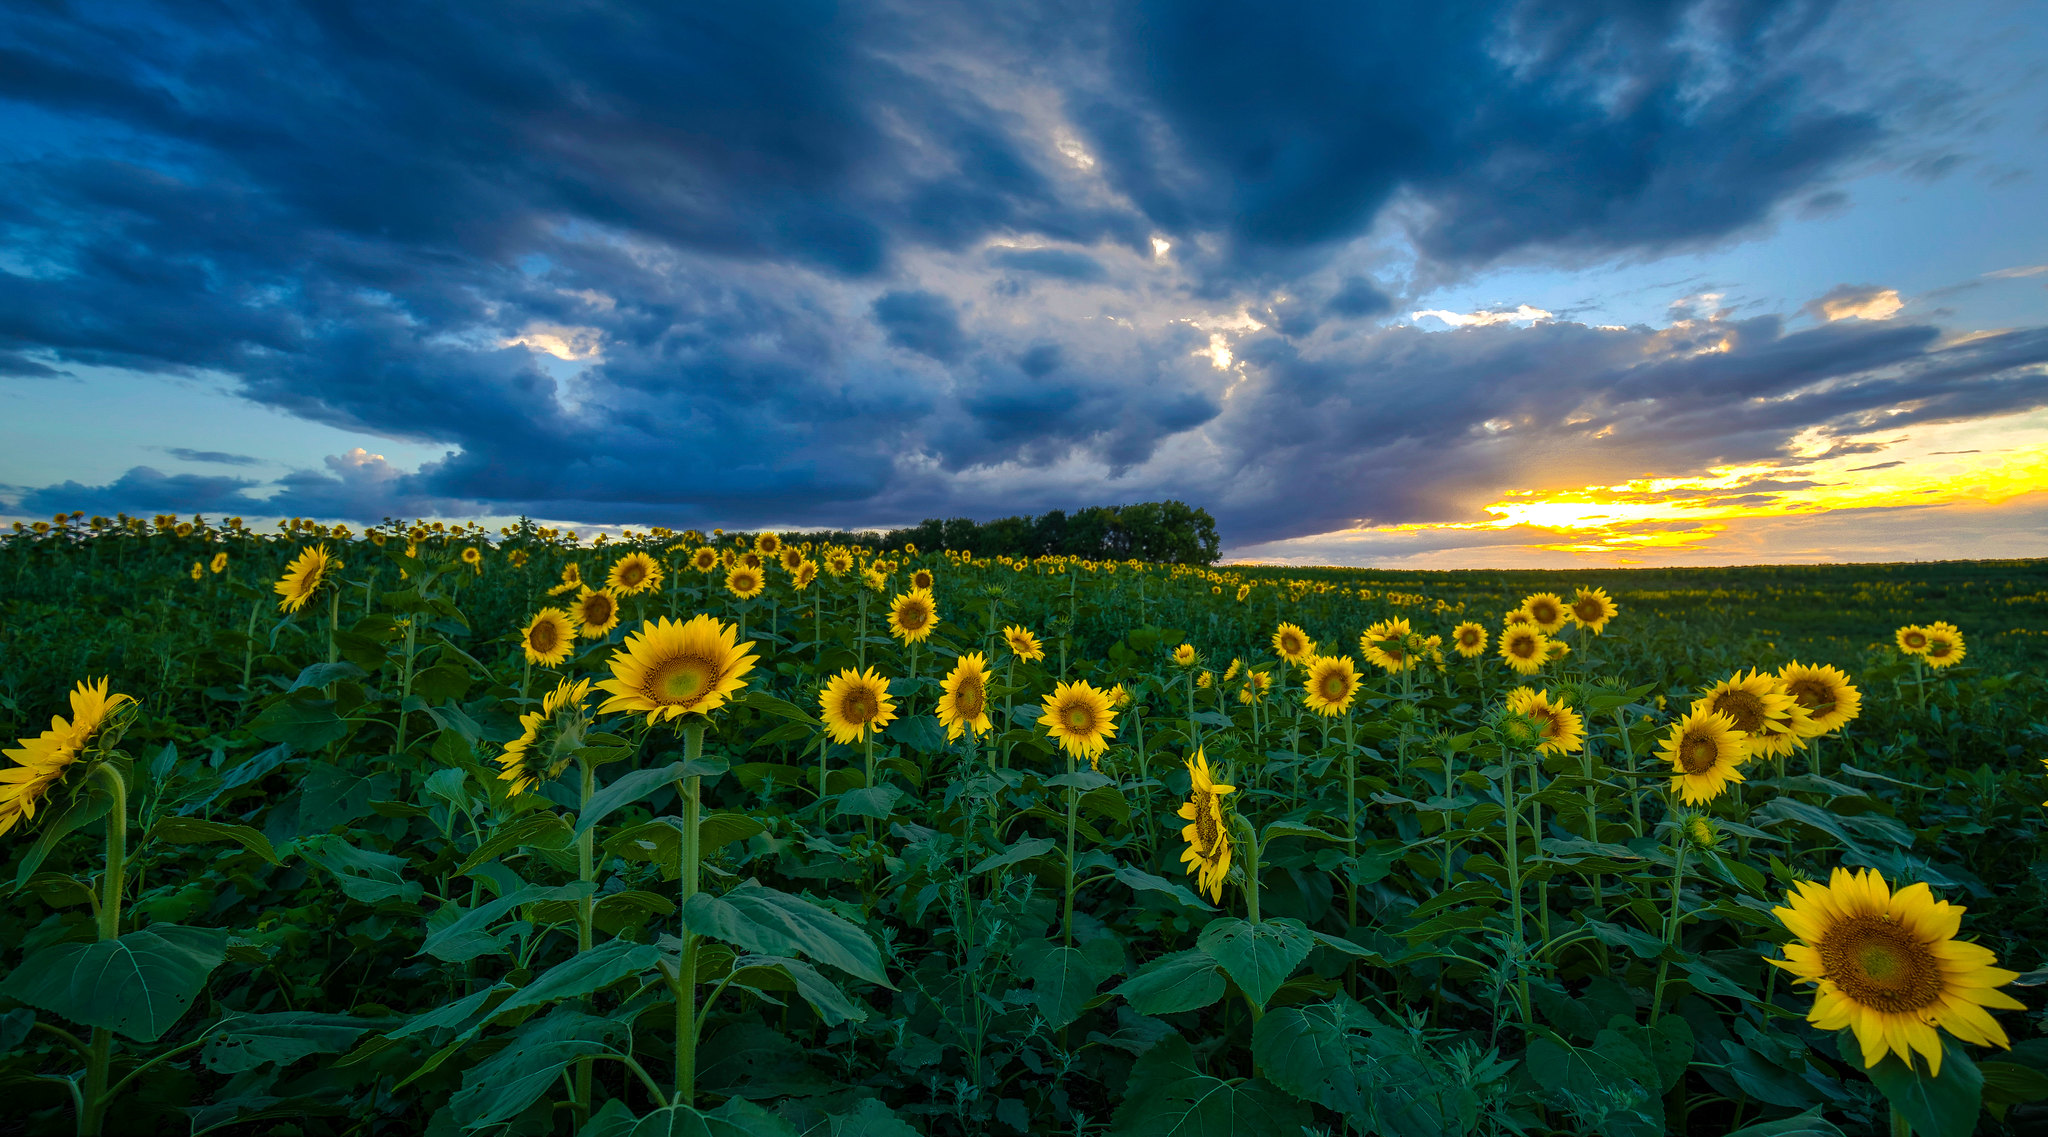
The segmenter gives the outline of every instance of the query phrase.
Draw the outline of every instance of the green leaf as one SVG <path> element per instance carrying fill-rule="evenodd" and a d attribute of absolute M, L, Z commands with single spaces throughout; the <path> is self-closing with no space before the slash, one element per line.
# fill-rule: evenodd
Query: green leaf
<path fill-rule="evenodd" d="M 700 855 L 708 855 L 735 841 L 747 840 L 765 831 L 766 825 L 754 817 L 739 813 L 719 812 L 701 818 L 698 831 Z"/>
<path fill-rule="evenodd" d="M 1044 941 L 1030 941 L 1019 946 L 1016 953 L 1017 973 L 1032 983 L 1032 996 L 1047 1024 L 1056 1029 L 1066 1027 L 1077 1019 L 1105 976 L 1099 966 L 1079 948 L 1050 944 Z"/>
<path fill-rule="evenodd" d="M 796 704 L 761 691 L 749 691 L 734 701 L 766 713 L 800 722 L 816 724 L 818 721 L 816 717 Z"/>
<path fill-rule="evenodd" d="M 853 1113 L 832 1115 L 805 1132 L 804 1137 L 919 1137 L 918 1131 L 901 1120 L 882 1102 L 871 1098 L 863 1101 Z"/>
<path fill-rule="evenodd" d="M 1204 911 L 1216 911 L 1215 907 L 1185 885 L 1127 865 L 1116 869 L 1115 879 L 1137 891 L 1156 891 L 1171 895 L 1186 905 Z"/>
<path fill-rule="evenodd" d="M 582 1056 L 610 1051 L 608 1040 L 628 1030 L 628 1023 L 559 1009 L 523 1025 L 506 1046 L 467 1071 L 460 1089 L 449 1098 L 447 1109 L 466 1130 L 502 1123 L 520 1114 L 550 1088 L 566 1068 Z"/>
<path fill-rule="evenodd" d="M 103 791 L 98 790 L 98 779 L 90 783 L 95 789 L 81 792 L 44 825 L 24 855 L 17 872 L 15 887 L 18 891 L 32 878 L 59 841 L 69 834 L 104 817 L 112 808 L 111 798 Z"/>
<path fill-rule="evenodd" d="M 1939 1078 L 1923 1070 L 1924 1058 L 1909 1065 L 1892 1052 L 1866 1073 L 1892 1106 L 1908 1121 L 1917 1137 L 1969 1137 L 1975 1131 L 1977 1118 L 1981 1109 L 1985 1078 L 1969 1055 L 1943 1034 L 1944 1054 Z M 1849 1030 L 1840 1031 L 1842 1054 L 1860 1056 L 1860 1049 Z"/>
<path fill-rule="evenodd" d="M 1266 1014 L 1253 1030 L 1253 1059 L 1274 1084 L 1299 1098 L 1349 1115 L 1363 1110 L 1366 1095 L 1360 1081 L 1360 1065 L 1365 1052 L 1358 1034 L 1373 1023 L 1356 1005 L 1346 1002 L 1277 1009 Z"/>
<path fill-rule="evenodd" d="M 281 698 L 265 709 L 250 725 L 251 733 L 267 741 L 286 744 L 301 752 L 318 751 L 348 734 L 349 725 L 334 713 L 334 700 L 319 698 L 316 691 L 306 690 Z"/>
<path fill-rule="evenodd" d="M 770 955 L 799 954 L 894 990 L 884 973 L 881 953 L 869 935 L 857 925 L 804 899 L 762 886 L 751 879 L 720 896 L 701 892 L 689 898 L 683 909 L 683 919 L 689 931 Z"/>
<path fill-rule="evenodd" d="M 1233 1082 L 1207 1075 L 1196 1063 L 1188 1043 L 1178 1035 L 1168 1035 L 1145 1052 L 1133 1066 L 1125 1094 L 1114 1115 L 1113 1133 L 1118 1137 L 1275 1137 L 1297 1133 L 1312 1120 L 1308 1108 L 1257 1079 Z"/>
<path fill-rule="evenodd" d="M 247 825 L 232 825 L 175 815 L 161 818 L 151 828 L 151 836 L 175 843 L 190 844 L 227 841 L 235 843 L 275 865 L 283 864 L 268 839 L 259 831 Z"/>
<path fill-rule="evenodd" d="M 867 1011 L 830 980 L 809 964 L 789 957 L 761 955 L 744 955 L 734 961 L 732 975 L 734 983 L 765 990 L 789 990 L 795 992 L 811 1005 L 829 1028 L 850 1021 L 859 1022 L 867 1019 Z"/>
<path fill-rule="evenodd" d="M 850 790 L 840 795 L 834 817 L 868 817 L 880 820 L 886 820 L 893 815 L 895 804 L 907 795 L 902 789 L 893 785 L 881 785 Z"/>
<path fill-rule="evenodd" d="M 502 949 L 501 939 L 488 931 L 489 926 L 521 904 L 552 900 L 573 901 L 594 892 L 596 886 L 588 881 L 558 886 L 528 885 L 466 911 L 452 922 L 431 932 L 416 955 L 426 954 L 450 963 L 461 963 Z"/>
<path fill-rule="evenodd" d="M 1843 1137 L 1841 1130 L 1822 1117 L 1820 1107 L 1815 1107 L 1795 1116 L 1749 1125 L 1728 1134 L 1727 1137 Z"/>
<path fill-rule="evenodd" d="M 1286 837 L 1303 837 L 1340 843 L 1344 843 L 1344 838 L 1306 825 L 1289 822 L 1275 822 L 1266 826 L 1260 837 L 1259 844 L 1262 849 L 1275 839 Z"/>
<path fill-rule="evenodd" d="M 1017 864 L 1044 855 L 1057 847 L 1057 842 L 1050 838 L 1030 838 L 1017 842 L 1004 852 L 993 854 L 974 865 L 969 871 L 969 875 L 976 875 Z"/>
<path fill-rule="evenodd" d="M 1659 1091 L 1660 1075 L 1651 1057 L 1625 1036 L 1603 1028 L 1592 1047 L 1578 1048 L 1548 1030 L 1533 1039 L 1525 1053 L 1527 1069 L 1549 1101 L 1577 1116 L 1581 1128 L 1628 1137 L 1659 1137 L 1663 1131 L 1663 1109 Z"/>
<path fill-rule="evenodd" d="M 1134 1010 L 1143 1015 L 1157 1015 L 1188 1011 L 1211 1005 L 1223 996 L 1227 984 L 1215 959 L 1198 948 L 1174 953 L 1152 961 L 1112 991 L 1128 1000 Z"/>
<path fill-rule="evenodd" d="M 1998 1061 L 1984 1061 L 1978 1066 L 1985 1079 L 1984 1095 L 1987 1101 L 1997 1101 L 2004 1104 L 2018 1104 L 2048 1099 L 2048 1073 L 2012 1062 Z"/>
<path fill-rule="evenodd" d="M 472 853 L 455 871 L 456 876 L 466 874 L 478 866 L 496 858 L 513 849 L 523 847 L 559 850 L 568 848 L 574 841 L 573 830 L 566 820 L 549 810 L 541 809 L 523 815 L 493 830 L 492 835 Z"/>
<path fill-rule="evenodd" d="M 346 896 L 364 903 L 376 904 L 392 901 L 417 905 L 423 894 L 423 888 L 418 882 L 405 880 L 399 871 L 410 865 L 405 858 L 362 849 L 337 836 L 322 834 L 306 839 L 301 846 L 301 855 L 307 860 L 334 875 Z"/>
<path fill-rule="evenodd" d="M 885 737 L 922 753 L 931 754 L 940 753 L 945 747 L 944 729 L 935 717 L 930 715 L 917 715 L 897 719 L 889 725 L 885 732 Z"/>
<path fill-rule="evenodd" d="M 1081 795 L 1078 804 L 1081 809 L 1128 824 L 1130 817 L 1129 801 L 1113 786 L 1102 786 L 1087 791 Z"/>
<path fill-rule="evenodd" d="M 65 907 L 83 904 L 92 905 L 97 898 L 95 893 L 84 883 L 64 874 L 51 872 L 42 872 L 30 877 L 25 884 L 26 888 L 52 907 Z"/>
<path fill-rule="evenodd" d="M 347 1051 L 359 1036 L 376 1026 L 375 1022 L 353 1016 L 302 1012 L 281 1012 L 265 1014 L 233 1014 L 222 1020 L 200 1049 L 204 1066 L 217 1073 L 235 1074 L 253 1070 L 267 1064 L 288 1065 L 312 1054 L 338 1054 Z"/>
<path fill-rule="evenodd" d="M 588 995 L 630 976 L 653 969 L 661 954 L 654 945 L 616 940 L 577 954 L 553 966 L 497 1007 L 491 1018 L 499 1018 L 514 1010 Z"/>
<path fill-rule="evenodd" d="M 577 1137 L 798 1137 L 797 1131 L 778 1117 L 741 1098 L 730 1098 L 717 1109 L 707 1113 L 682 1104 L 657 1109 L 645 1116 L 636 1119 L 621 1099 L 612 1098 L 578 1132 Z"/>
<path fill-rule="evenodd" d="M 598 791 L 579 815 L 572 835 L 579 838 L 616 810 L 645 798 L 664 786 L 692 776 L 710 777 L 725 772 L 726 766 L 722 759 L 700 759 L 694 762 L 676 762 L 664 767 L 629 772 Z"/>
<path fill-rule="evenodd" d="M 33 953 L 0 982 L 0 994 L 89 1026 L 102 1027 L 143 1042 L 153 1042 L 165 1034 L 201 991 L 209 974 L 224 961 L 229 933 L 224 930 L 187 928 L 168 923 L 157 923 L 107 942 L 58 944 Z"/>
<path fill-rule="evenodd" d="M 362 678 L 367 673 L 352 662 L 340 661 L 331 663 L 317 663 L 306 666 L 287 690 L 293 692 L 308 688 L 321 688 L 338 681 Z"/>
<path fill-rule="evenodd" d="M 1258 1007 L 1263 1007 L 1315 945 L 1315 938 L 1300 921 L 1286 917 L 1254 924 L 1234 917 L 1211 921 L 1198 936 L 1198 947 L 1214 959 Z"/>

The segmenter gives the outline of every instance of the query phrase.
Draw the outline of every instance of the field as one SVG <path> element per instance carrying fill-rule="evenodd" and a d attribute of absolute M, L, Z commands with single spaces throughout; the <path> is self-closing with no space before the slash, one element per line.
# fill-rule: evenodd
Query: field
<path fill-rule="evenodd" d="M 0 1068 L 11 1094 L 0 1131 L 32 1133 L 771 1135 L 1730 1134 L 2014 1134 L 2048 1132 L 2048 562 L 1612 571 L 1413 573 L 976 558 L 958 551 L 815 547 L 769 535 L 640 533 L 594 546 L 552 531 L 390 526 L 367 534 L 299 525 L 268 535 L 168 519 L 37 527 L 0 541 L 0 880 Z M 1484 650 L 1461 654 L 1456 628 L 1480 627 Z M 1535 652 L 1518 672 L 1503 637 Z"/>

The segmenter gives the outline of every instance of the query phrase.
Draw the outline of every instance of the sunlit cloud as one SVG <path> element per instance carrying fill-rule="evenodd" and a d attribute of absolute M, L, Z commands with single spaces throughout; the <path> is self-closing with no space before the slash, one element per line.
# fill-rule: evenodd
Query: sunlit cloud
<path fill-rule="evenodd" d="M 2048 264 L 2021 266 L 1992 271 L 1983 274 L 1988 277 L 2004 279 L 2023 278 L 2048 273 Z"/>
<path fill-rule="evenodd" d="M 1896 289 L 1867 286 L 1840 285 L 1808 306 L 1808 311 L 1829 322 L 1850 318 L 1878 321 L 1890 319 L 1903 309 L 1904 303 Z"/>
<path fill-rule="evenodd" d="M 524 346 L 565 361 L 588 361 L 601 359 L 603 352 L 603 335 L 598 328 L 532 324 L 519 334 L 499 341 L 501 347 Z"/>
<path fill-rule="evenodd" d="M 1509 323 L 1524 323 L 1553 318 L 1553 312 L 1523 304 L 1511 310 L 1483 310 L 1466 313 L 1437 309 L 1415 311 L 1411 313 L 1411 321 L 1419 321 L 1426 317 L 1432 317 L 1452 327 L 1481 327 Z"/>

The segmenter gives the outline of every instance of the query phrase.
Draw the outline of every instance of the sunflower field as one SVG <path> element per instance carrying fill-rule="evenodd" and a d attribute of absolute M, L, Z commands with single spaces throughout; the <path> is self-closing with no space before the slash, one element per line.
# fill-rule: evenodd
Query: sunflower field
<path fill-rule="evenodd" d="M 1480 574 L 1177 566 L 838 546 L 795 535 L 645 531 L 589 542 L 563 530 L 387 523 L 378 528 L 66 516 L 0 538 L 0 1074 L 10 1086 L 0 1132 L 834 1137 L 980 1134 L 1281 1135 L 2023 1134 L 2048 1132 L 2048 562 Z"/>

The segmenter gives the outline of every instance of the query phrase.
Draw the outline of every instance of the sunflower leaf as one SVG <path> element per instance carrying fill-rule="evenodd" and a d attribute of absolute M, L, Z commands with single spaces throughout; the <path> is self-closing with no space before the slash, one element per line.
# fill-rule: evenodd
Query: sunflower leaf
<path fill-rule="evenodd" d="M 1307 1108 L 1261 1080 L 1226 1081 L 1203 1072 L 1187 1042 L 1177 1034 L 1165 1037 L 1145 1052 L 1134 1064 L 1123 1099 L 1114 1116 L 1114 1132 L 1121 1137 L 1245 1137 L 1297 1132 L 1312 1119 Z"/>
<path fill-rule="evenodd" d="M 1916 1059 L 1910 1065 L 1894 1053 L 1887 1053 L 1883 1060 L 1867 1070 L 1868 1076 L 1919 1137 L 1969 1137 L 1974 1132 L 1982 1101 L 1985 1077 L 1970 1056 L 1944 1034 L 1939 1036 L 1944 1049 L 1939 1077 L 1926 1070 L 1924 1059 Z M 1848 1056 L 1860 1053 L 1851 1029 L 1839 1032 L 1841 1053 Z"/>
<path fill-rule="evenodd" d="M 714 777 L 727 769 L 724 759 L 700 759 L 690 762 L 676 762 L 664 767 L 632 771 L 620 777 L 596 793 L 580 813 L 571 838 L 579 838 L 616 810 L 641 800 L 667 785 L 691 776 Z"/>
<path fill-rule="evenodd" d="M 144 1043 L 161 1038 L 198 996 L 211 972 L 224 961 L 229 934 L 223 930 L 190 928 L 168 923 L 157 923 L 117 938 L 88 944 L 68 943 L 45 948 L 28 956 L 0 984 L 0 994 L 89 1026 L 105 1028 Z"/>
<path fill-rule="evenodd" d="M 1262 1008 L 1298 965 L 1302 963 L 1317 942 L 1302 922 L 1286 917 L 1254 924 L 1237 918 L 1216 919 L 1204 927 L 1197 940 L 1198 947 L 1216 960 L 1254 1003 Z"/>

